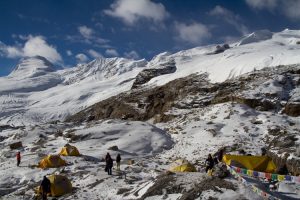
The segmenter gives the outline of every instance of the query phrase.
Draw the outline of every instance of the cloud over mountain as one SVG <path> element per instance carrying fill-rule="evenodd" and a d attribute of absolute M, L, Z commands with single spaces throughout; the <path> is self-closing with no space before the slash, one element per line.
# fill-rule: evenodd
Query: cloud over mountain
<path fill-rule="evenodd" d="M 143 19 L 151 20 L 155 22 L 161 22 L 169 16 L 169 14 L 166 10 L 163 4 L 159 3 L 155 3 L 150 0 L 118 0 L 111 4 L 110 9 L 104 10 L 104 13 L 110 16 L 118 18 L 128 25 L 134 25 L 138 20 Z"/>
<path fill-rule="evenodd" d="M 175 31 L 176 31 L 178 35 L 175 39 L 176 39 L 183 42 L 187 42 L 191 44 L 200 44 L 206 39 L 211 37 L 211 34 L 208 27 L 205 25 L 201 23 L 197 23 L 195 22 L 188 24 L 179 22 L 175 22 Z"/>
<path fill-rule="evenodd" d="M 57 63 L 62 61 L 62 57 L 54 46 L 50 45 L 46 42 L 46 38 L 42 36 L 34 36 L 30 35 L 27 37 L 27 41 L 23 45 L 21 44 L 10 46 L 3 43 L 0 43 L 0 55 L 4 57 L 13 58 L 14 58 L 37 56 L 37 55 L 42 56 L 46 58 L 50 61 L 54 63 Z"/>

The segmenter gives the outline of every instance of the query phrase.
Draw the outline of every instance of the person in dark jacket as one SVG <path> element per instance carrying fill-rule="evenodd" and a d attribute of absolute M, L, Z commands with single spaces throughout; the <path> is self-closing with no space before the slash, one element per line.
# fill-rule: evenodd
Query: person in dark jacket
<path fill-rule="evenodd" d="M 107 153 L 105 159 L 106 163 L 108 159 L 112 157 L 109 155 L 111 154 Z"/>
<path fill-rule="evenodd" d="M 47 200 L 47 194 L 51 192 L 51 184 L 49 179 L 45 176 L 44 177 L 42 181 L 40 186 L 42 194 L 42 198 L 43 200 Z"/>
<path fill-rule="evenodd" d="M 108 172 L 108 175 L 112 175 L 113 160 L 112 159 L 109 153 L 108 152 L 105 158 L 106 164 L 105 170 Z"/>
<path fill-rule="evenodd" d="M 17 160 L 17 166 L 19 167 L 21 160 L 21 156 L 20 152 L 17 152 L 16 156 Z"/>
<path fill-rule="evenodd" d="M 213 169 L 214 165 L 214 160 L 212 156 L 210 155 L 212 154 L 209 154 L 207 159 L 206 160 L 206 167 L 205 171 L 208 172 L 208 170 L 209 170 Z"/>
<path fill-rule="evenodd" d="M 120 165 L 121 157 L 119 153 L 116 158 L 117 168 L 118 171 L 120 171 Z"/>
<path fill-rule="evenodd" d="M 219 162 L 222 162 L 223 157 L 224 153 L 224 150 L 222 149 L 221 148 L 217 154 L 217 157 Z"/>

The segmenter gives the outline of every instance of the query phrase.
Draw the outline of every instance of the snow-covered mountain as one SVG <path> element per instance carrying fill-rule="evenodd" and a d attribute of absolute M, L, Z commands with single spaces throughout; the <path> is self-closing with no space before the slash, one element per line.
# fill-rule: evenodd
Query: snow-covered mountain
<path fill-rule="evenodd" d="M 72 68 L 58 70 L 55 66 L 45 59 L 39 56 L 31 58 L 22 59 L 13 72 L 6 77 L 0 77 L 0 124 L 12 124 L 17 125 L 38 123 L 56 120 L 63 120 L 67 116 L 75 113 L 97 102 L 108 98 L 130 89 L 137 76 L 142 70 L 151 69 L 140 75 L 139 78 L 140 86 L 152 86 L 163 85 L 173 80 L 187 76 L 196 73 L 207 73 L 211 82 L 220 82 L 254 70 L 258 70 L 267 67 L 300 63 L 300 31 L 296 30 L 285 30 L 276 34 L 265 30 L 252 33 L 231 44 L 213 45 L 195 48 L 178 52 L 173 54 L 165 52 L 156 56 L 148 62 L 145 59 L 136 61 L 123 58 L 99 58 L 87 64 L 80 64 Z M 165 66 L 171 68 L 165 70 Z"/>
<path fill-rule="evenodd" d="M 289 182 L 278 182 L 278 191 L 271 191 L 267 182 L 262 182 L 258 179 L 242 175 L 247 181 L 244 186 L 232 176 L 221 179 L 215 175 L 208 177 L 204 170 L 206 156 L 223 149 L 226 154 L 242 154 L 261 155 L 262 149 L 280 169 L 285 164 L 288 171 L 294 175 L 300 174 L 300 31 L 285 30 L 275 34 L 264 29 L 245 36 L 235 43 L 204 46 L 178 52 L 173 54 L 166 52 L 159 54 L 149 61 L 143 60 L 138 61 L 121 58 L 99 58 L 87 64 L 82 64 L 66 69 L 60 69 L 41 57 L 26 58 L 20 61 L 16 68 L 9 76 L 0 78 L 0 198 L 11 200 L 22 198 L 28 200 L 33 198 L 35 187 L 39 185 L 43 176 L 56 173 L 66 175 L 72 183 L 74 190 L 60 198 L 67 199 L 143 199 L 147 200 L 156 199 L 250 199 L 265 199 L 265 193 L 279 199 L 300 199 L 299 178 L 294 176 Z M 67 142 L 78 147 L 81 157 L 63 157 L 69 165 L 62 167 L 43 170 L 34 166 L 46 155 L 57 154 Z M 166 171 L 177 158 L 186 159 L 196 167 L 197 172 L 174 174 Z M 115 158 L 118 153 L 122 155 L 121 172 L 113 171 L 113 176 L 108 175 L 104 170 L 105 163 L 103 158 L 108 151 Z M 15 153 L 21 151 L 22 159 L 20 167 L 15 166 Z M 66 120 L 62 122 L 48 123 L 54 120 Z M 261 189 L 264 193 L 257 194 Z M 21 143 L 22 147 L 16 148 Z"/>
<path fill-rule="evenodd" d="M 145 60 L 134 61 L 122 58 L 99 58 L 87 64 L 81 64 L 72 68 L 57 70 L 57 68 L 43 57 L 38 56 L 36 57 L 22 59 L 13 72 L 6 77 L 0 77 L 0 98 L 1 106 L 0 118 L 1 124 L 23 125 L 40 123 L 63 119 L 70 114 L 77 112 L 84 108 L 97 102 L 130 89 L 134 78 L 142 69 L 146 64 Z"/>

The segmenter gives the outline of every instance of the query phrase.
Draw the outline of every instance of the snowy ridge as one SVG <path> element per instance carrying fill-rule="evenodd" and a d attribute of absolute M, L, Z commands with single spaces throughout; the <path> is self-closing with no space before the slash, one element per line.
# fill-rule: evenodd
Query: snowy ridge
<path fill-rule="evenodd" d="M 241 39 L 239 43 L 237 44 L 239 45 L 243 45 L 247 44 L 261 41 L 271 39 L 273 35 L 273 33 L 268 30 L 259 30 L 261 31 L 257 31 L 250 34 Z"/>
<path fill-rule="evenodd" d="M 71 68 L 59 70 L 44 58 L 40 57 L 28 58 L 23 59 L 17 67 L 9 76 L 0 78 L 1 109 L 0 118 L 0 124 L 19 124 L 38 123 L 56 120 L 62 120 L 69 115 L 77 112 L 93 104 L 130 89 L 137 75 L 144 69 L 148 69 L 165 67 L 166 63 L 172 63 L 177 71 L 170 73 L 157 76 L 142 84 L 141 87 L 146 86 L 154 87 L 163 85 L 173 80 L 184 77 L 196 73 L 207 73 L 211 82 L 221 82 L 248 72 L 261 69 L 265 67 L 274 67 L 280 65 L 287 65 L 300 63 L 300 31 L 296 30 L 285 30 L 278 33 L 274 33 L 264 30 L 256 32 L 244 37 L 238 42 L 226 45 L 220 44 L 221 47 L 227 46 L 221 50 L 215 45 L 204 46 L 178 52 L 173 54 L 165 52 L 158 55 L 148 62 L 144 59 L 135 61 L 123 58 L 99 58 L 87 64 L 81 64 Z"/>
<path fill-rule="evenodd" d="M 163 85 L 168 82 L 175 79 L 184 77 L 194 73 L 201 73 L 208 72 L 211 82 L 222 82 L 229 78 L 232 78 L 251 71 L 261 69 L 265 67 L 274 67 L 280 65 L 287 65 L 300 63 L 300 43 L 299 45 L 300 37 L 300 31 L 296 30 L 285 30 L 278 33 L 273 33 L 270 39 L 270 32 L 266 31 L 257 32 L 249 35 L 249 36 L 236 43 L 229 44 L 230 48 L 221 53 L 215 54 L 210 54 L 215 51 L 216 44 L 215 46 L 210 45 L 205 47 L 199 47 L 192 49 L 183 51 L 164 57 L 164 59 L 175 59 L 177 69 L 176 73 L 165 75 L 161 77 L 154 78 L 149 84 Z M 238 45 L 247 38 L 248 41 L 242 45 Z M 257 40 L 251 40 L 248 38 L 254 38 Z"/>
<path fill-rule="evenodd" d="M 131 71 L 135 68 L 145 67 L 144 66 L 148 63 L 144 60 L 145 59 L 136 61 L 123 58 L 119 58 L 115 57 L 116 58 L 98 58 L 95 60 L 87 64 L 80 64 L 73 69 L 67 70 L 63 73 L 63 77 L 64 75 L 65 79 L 64 83 L 69 84 L 76 82 L 78 82 L 86 78 L 91 78 L 98 80 L 102 80 L 110 78 L 113 76 L 120 75 L 127 72 Z"/>

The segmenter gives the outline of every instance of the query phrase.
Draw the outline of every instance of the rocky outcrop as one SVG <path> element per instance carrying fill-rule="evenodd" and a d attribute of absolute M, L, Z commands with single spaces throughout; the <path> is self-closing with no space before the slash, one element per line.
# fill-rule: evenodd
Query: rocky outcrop
<path fill-rule="evenodd" d="M 288 115 L 291 116 L 296 117 L 300 116 L 300 102 L 290 102 L 286 104 L 284 109 L 283 112 Z"/>
<path fill-rule="evenodd" d="M 176 71 L 176 67 L 174 59 L 173 61 L 161 64 L 160 66 L 153 68 L 145 69 L 138 74 L 134 83 L 133 84 L 132 88 L 136 88 L 141 85 L 146 83 L 152 79 L 152 78 L 166 74 L 174 73 Z"/>
<path fill-rule="evenodd" d="M 277 95 L 268 95 L 268 93 L 257 92 L 256 88 L 267 80 L 274 79 L 280 72 L 282 76 L 300 76 L 296 72 L 300 67 L 293 68 L 289 67 L 285 68 L 281 66 L 280 68 L 273 71 L 267 69 L 260 71 L 256 71 L 245 76 L 229 80 L 222 83 L 210 83 L 207 74 L 193 75 L 172 81 L 163 86 L 151 88 L 145 88 L 141 87 L 115 96 L 98 103 L 68 118 L 67 121 L 74 121 L 78 122 L 112 118 L 132 120 L 147 120 L 153 118 L 155 122 L 164 122 L 172 119 L 175 117 L 166 113 L 173 108 L 185 109 L 198 108 L 203 108 L 212 104 L 216 104 L 228 102 L 233 102 L 246 105 L 254 109 L 262 111 L 272 111 L 280 112 L 285 106 L 280 100 L 288 100 L 289 96 L 278 93 L 273 93 Z M 298 107 L 287 104 L 284 112 L 288 115 L 295 116 L 300 113 Z M 298 86 L 286 87 L 287 82 L 282 82 L 281 86 L 284 93 L 288 93 Z M 135 87 L 138 87 L 138 83 Z"/>
<path fill-rule="evenodd" d="M 268 134 L 266 135 L 265 142 L 268 145 L 267 150 L 267 155 L 271 157 L 273 161 L 276 165 L 277 166 L 277 170 L 285 166 L 287 167 L 288 172 L 289 172 L 294 175 L 300 175 L 300 160 L 295 158 L 295 156 L 300 156 L 295 154 L 297 154 L 297 148 L 296 143 L 298 139 L 298 136 L 299 130 L 295 129 L 294 130 L 293 132 L 288 132 L 284 126 L 275 126 L 273 127 L 268 128 Z"/>
<path fill-rule="evenodd" d="M 300 160 L 295 158 L 289 159 L 287 158 L 291 155 L 288 153 L 286 153 L 282 156 L 280 156 L 276 153 L 269 151 L 268 150 L 267 155 L 271 157 L 273 161 L 276 165 L 279 168 L 284 166 L 284 164 L 287 168 L 289 173 L 291 173 L 293 175 L 300 175 Z"/>
<path fill-rule="evenodd" d="M 231 47 L 227 44 L 222 44 L 224 45 L 217 45 L 214 51 L 213 52 L 208 54 L 209 55 L 222 53 L 226 50 L 230 48 Z"/>
<path fill-rule="evenodd" d="M 132 90 L 129 92 L 121 94 L 100 102 L 74 115 L 69 117 L 66 121 L 73 121 L 77 122 L 90 121 L 91 118 L 95 120 L 111 118 L 123 119 L 132 120 L 147 120 L 155 116 L 159 115 L 164 116 L 164 113 L 171 109 L 172 107 L 176 107 L 176 103 L 181 99 L 185 98 L 188 94 L 193 93 L 195 94 L 199 92 L 199 87 L 210 87 L 210 84 L 207 79 L 207 75 L 203 74 L 198 76 L 194 75 L 172 81 L 166 85 L 155 88 L 151 88 L 146 90 Z M 208 89 L 200 89 L 200 91 L 204 92 Z"/>

